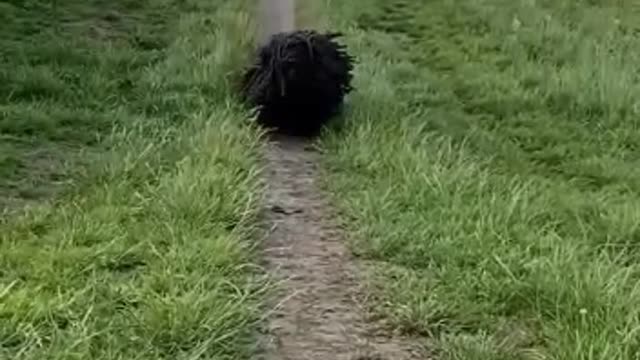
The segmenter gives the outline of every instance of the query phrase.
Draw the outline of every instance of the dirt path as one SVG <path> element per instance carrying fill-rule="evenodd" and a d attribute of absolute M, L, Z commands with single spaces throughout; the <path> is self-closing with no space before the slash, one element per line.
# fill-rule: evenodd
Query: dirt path
<path fill-rule="evenodd" d="M 262 21 L 260 22 L 261 26 L 259 33 L 261 43 L 266 43 L 270 35 L 280 32 L 294 30 L 295 24 L 295 0 L 259 0 L 259 12 Z"/>
<path fill-rule="evenodd" d="M 269 321 L 264 347 L 266 360 L 355 360 L 376 359 L 395 360 L 424 359 L 413 345 L 387 336 L 366 320 L 358 305 L 359 290 L 356 267 L 352 260 L 341 235 L 331 218 L 329 208 L 315 181 L 317 175 L 316 160 L 318 155 L 305 141 L 292 138 L 280 137 L 274 138 L 267 148 L 268 184 L 266 218 L 271 228 L 266 240 L 265 254 L 268 267 L 280 282 L 278 298 L 273 301 L 279 305 Z"/>

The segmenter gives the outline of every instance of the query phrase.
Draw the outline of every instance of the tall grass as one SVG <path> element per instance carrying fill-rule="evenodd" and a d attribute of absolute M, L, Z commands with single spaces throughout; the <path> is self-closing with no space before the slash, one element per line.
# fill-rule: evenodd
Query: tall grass
<path fill-rule="evenodd" d="M 172 35 L 165 45 L 149 53 L 135 52 L 115 40 L 90 51 L 81 47 L 76 58 L 59 55 L 65 65 L 61 67 L 51 56 L 60 52 L 73 55 L 76 48 L 47 43 L 29 44 L 18 38 L 10 51 L 31 52 L 43 58 L 40 72 L 32 72 L 32 63 L 11 71 L 3 67 L 3 75 L 13 80 L 2 84 L 3 111 L 23 114 L 2 117 L 3 134 L 14 134 L 24 140 L 52 139 L 58 134 L 62 140 L 99 133 L 97 145 L 90 149 L 92 163 L 75 168 L 74 183 L 63 196 L 27 209 L 23 214 L 6 217 L 0 224 L 0 359 L 237 359 L 250 357 L 252 324 L 258 318 L 257 299 L 264 284 L 252 263 L 256 202 L 260 192 L 257 163 L 258 133 L 244 124 L 247 114 L 237 105 L 230 86 L 252 43 L 248 2 L 186 1 L 178 8 L 159 7 L 158 14 L 172 19 Z M 152 6 L 171 2 L 130 2 L 130 6 L 141 10 L 131 22 L 155 21 L 154 12 L 143 12 Z M 83 90 L 69 88 L 59 71 L 75 58 L 79 64 L 70 72 Z M 28 5 L 2 2 L 2 6 L 18 11 L 28 11 Z M 43 124 L 31 122 L 26 114 L 39 114 Z M 104 117 L 105 130 L 97 133 L 95 124 Z M 57 112 L 73 114 L 55 124 Z M 129 67 L 139 60 L 145 64 L 135 71 Z M 17 127 L 31 127 L 35 130 L 28 135 Z M 72 5 L 59 3 L 60 12 Z M 28 99 L 15 97 L 19 94 L 30 94 Z M 143 36 L 165 36 L 151 32 Z M 112 60 L 123 67 L 111 67 Z M 42 94 L 42 102 L 33 97 Z"/>
<path fill-rule="evenodd" d="M 360 61 L 346 126 L 325 138 L 327 184 L 345 217 L 355 253 L 373 264 L 372 286 L 378 298 L 372 306 L 405 332 L 423 334 L 433 339 L 440 359 L 638 359 L 640 348 L 638 237 L 640 207 L 637 146 L 640 136 L 637 128 L 639 84 L 638 7 L 633 2 L 543 1 L 432 1 L 426 2 L 361 0 L 331 5 L 336 27 L 347 32 L 351 49 Z"/>

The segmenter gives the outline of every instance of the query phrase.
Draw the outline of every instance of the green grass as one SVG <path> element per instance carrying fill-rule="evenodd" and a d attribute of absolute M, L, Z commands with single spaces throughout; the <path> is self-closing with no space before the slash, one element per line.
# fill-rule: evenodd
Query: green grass
<path fill-rule="evenodd" d="M 0 196 L 12 211 L 0 221 L 0 359 L 237 359 L 250 357 L 252 328 L 259 315 L 257 298 L 264 287 L 259 271 L 252 265 L 256 201 L 260 189 L 257 164 L 258 133 L 244 124 L 247 115 L 235 101 L 231 84 L 252 42 L 248 1 L 229 2 L 214 0 L 79 1 L 70 0 L 62 2 L 26 1 L 0 1 Z M 33 206 L 23 208 L 28 199 Z M 62 191 L 47 191 L 56 186 Z"/>
<path fill-rule="evenodd" d="M 92 160 L 77 155 L 79 150 L 101 151 L 105 145 L 103 141 L 114 126 L 126 125 L 145 117 L 149 123 L 158 117 L 173 121 L 183 120 L 188 112 L 182 111 L 178 102 L 197 108 L 202 97 L 215 96 L 219 84 L 204 84 L 201 79 L 194 80 L 194 93 L 177 98 L 189 84 L 176 81 L 171 88 L 160 89 L 156 79 L 151 79 L 148 69 L 163 61 L 166 51 L 176 38 L 176 17 L 199 8 L 199 1 L 158 0 L 130 1 L 31 0 L 31 1 L 0 1 L 0 122 L 0 210 L 13 208 L 12 203 L 21 206 L 31 201 L 49 198 L 64 188 L 55 183 L 70 179 L 68 163 L 86 164 Z M 53 161 L 59 166 L 44 166 Z"/>
<path fill-rule="evenodd" d="M 117 123 L 129 123 L 132 119 L 144 115 L 134 107 L 142 105 L 140 80 L 149 65 L 162 58 L 162 50 L 171 40 L 173 23 L 169 21 L 171 14 L 179 10 L 175 3 L 154 1 L 112 3 L 104 1 L 4 1 L 0 2 L 0 121 L 0 210 L 14 210 L 32 201 L 50 198 L 64 188 L 60 183 L 71 180 L 69 163 L 87 163 L 86 159 L 76 155 L 79 149 L 97 148 L 101 137 Z M 142 46 L 156 40 L 156 48 Z M 165 34 L 152 39 L 152 33 Z"/>
<path fill-rule="evenodd" d="M 640 180 L 639 133 L 640 102 L 640 6 L 631 1 L 542 1 L 462 0 L 405 1 L 361 0 L 330 5 L 335 27 L 346 32 L 351 50 L 359 59 L 355 87 L 344 128 L 324 138 L 326 183 L 342 213 L 355 253 L 372 264 L 371 285 L 377 297 L 371 306 L 404 332 L 429 336 L 440 359 L 602 359 L 640 359 Z"/>

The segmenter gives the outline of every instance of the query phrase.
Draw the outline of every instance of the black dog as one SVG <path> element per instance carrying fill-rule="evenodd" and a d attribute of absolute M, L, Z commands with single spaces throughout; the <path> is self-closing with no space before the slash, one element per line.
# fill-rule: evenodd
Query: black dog
<path fill-rule="evenodd" d="M 257 120 L 261 125 L 294 135 L 314 135 L 335 115 L 340 111 L 345 97 L 352 89 L 351 85 L 353 64 L 353 57 L 347 54 L 344 46 L 333 41 L 342 35 L 338 33 L 320 34 L 311 30 L 275 34 L 267 44 L 259 49 L 257 60 L 245 73 L 242 82 L 243 96 L 258 112 Z"/>

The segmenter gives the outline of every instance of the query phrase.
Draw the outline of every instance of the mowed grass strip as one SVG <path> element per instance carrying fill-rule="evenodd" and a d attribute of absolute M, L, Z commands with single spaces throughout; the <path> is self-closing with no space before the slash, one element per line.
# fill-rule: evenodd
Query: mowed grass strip
<path fill-rule="evenodd" d="M 247 115 L 234 100 L 232 80 L 249 53 L 252 25 L 249 2 L 201 1 L 172 2 L 165 1 L 117 2 L 132 7 L 129 20 L 138 24 L 156 21 L 154 6 L 160 6 L 156 13 L 168 22 L 164 29 L 171 32 L 170 39 L 135 71 L 127 66 L 145 56 L 122 44 L 107 41 L 95 49 L 58 47 L 53 43 L 28 43 L 22 49 L 22 38 L 17 38 L 11 52 L 30 51 L 43 56 L 43 70 L 56 83 L 60 64 L 68 64 L 74 57 L 42 55 L 37 45 L 47 51 L 80 52 L 73 72 L 84 89 L 67 96 L 47 87 L 42 100 L 17 96 L 20 83 L 2 83 L 3 135 L 34 141 L 63 142 L 81 137 L 73 146 L 92 152 L 91 163 L 76 167 L 71 177 L 76 185 L 54 200 L 30 207 L 22 214 L 5 217 L 0 224 L 0 359 L 237 359 L 250 357 L 252 327 L 258 316 L 258 298 L 264 288 L 261 274 L 252 264 L 252 256 L 256 203 L 260 192 L 257 163 L 258 133 L 243 124 Z M 77 116 L 63 119 L 85 121 L 87 127 L 56 118 L 57 111 L 78 111 Z M 77 2 L 78 6 L 100 12 L 103 2 Z M 2 6 L 25 12 L 28 4 L 2 2 Z M 105 130 L 99 133 L 92 115 L 105 119 Z M 32 124 L 26 114 L 41 113 L 42 124 Z M 20 71 L 2 66 L 4 77 L 19 76 Z M 89 134 L 100 135 L 94 145 L 83 142 Z M 71 8 L 75 2 L 58 2 L 58 11 Z M 109 62 L 124 58 L 122 68 L 111 68 Z M 32 87 L 44 87 L 48 83 L 29 78 Z M 165 36 L 145 27 L 144 36 Z M 6 117 L 7 109 L 13 109 L 23 116 Z M 110 82 L 124 80 L 131 75 L 131 83 L 115 85 Z M 121 85 L 129 89 L 125 96 L 115 88 Z M 18 126 L 35 127 L 28 135 Z M 23 77 L 34 76 L 31 70 L 24 70 Z M 89 55 L 95 64 L 84 63 Z M 22 60 L 34 61 L 30 55 Z"/>
<path fill-rule="evenodd" d="M 423 1 L 394 1 L 360 0 L 331 6 L 336 27 L 347 32 L 350 48 L 360 61 L 345 126 L 324 138 L 326 183 L 342 213 L 356 254 L 373 264 L 372 281 L 377 298 L 371 305 L 404 332 L 429 336 L 439 359 L 621 359 L 640 358 L 640 261 L 639 130 L 640 10 L 632 1 Z"/>
<path fill-rule="evenodd" d="M 176 78 L 170 85 L 162 85 L 157 71 L 151 74 L 149 69 L 165 61 L 168 50 L 176 40 L 180 17 L 204 9 L 200 1 L 156 0 L 130 1 L 33 0 L 29 1 L 0 1 L 0 211 L 20 209 L 24 205 L 39 202 L 50 198 L 77 182 L 72 171 L 73 167 L 93 162 L 91 155 L 109 148 L 108 135 L 115 126 L 129 126 L 133 123 L 179 122 L 192 112 L 202 107 L 203 102 L 219 96 L 225 83 L 209 82 L 212 75 Z M 212 31 L 219 20 L 208 15 L 199 20 L 207 23 L 202 26 L 202 31 Z M 199 52 L 213 51 L 212 46 L 194 45 Z M 221 6 L 218 2 L 213 2 L 208 11 Z"/>
<path fill-rule="evenodd" d="M 165 93 L 151 92 L 143 78 L 148 67 L 164 58 L 164 51 L 174 38 L 175 16 L 188 8 L 172 1 L 125 1 L 111 2 L 95 0 L 86 1 L 72 0 L 65 1 L 35 0 L 31 1 L 0 1 L 0 211 L 18 211 L 25 205 L 48 199 L 64 191 L 73 181 L 71 166 L 90 163 L 88 156 L 101 149 L 102 141 L 115 124 L 128 124 L 145 115 L 153 116 Z"/>

